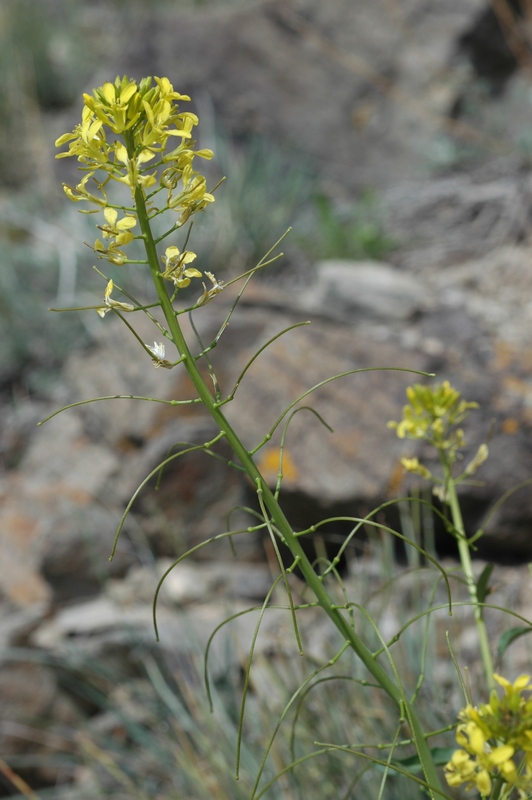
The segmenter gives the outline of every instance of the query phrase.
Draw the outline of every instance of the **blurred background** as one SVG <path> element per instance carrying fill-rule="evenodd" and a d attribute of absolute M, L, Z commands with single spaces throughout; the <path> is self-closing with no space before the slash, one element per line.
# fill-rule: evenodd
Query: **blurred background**
<path fill-rule="evenodd" d="M 226 530 L 226 514 L 233 506 L 232 527 L 249 526 L 250 492 L 217 461 L 195 453 L 166 469 L 158 491 L 150 482 L 132 508 L 113 564 L 107 561 L 116 528 L 131 494 L 177 441 L 205 441 L 214 431 L 195 406 L 177 415 L 164 406 L 115 401 L 73 409 L 37 429 L 36 423 L 63 405 L 102 395 L 191 396 L 182 374 L 155 372 L 117 320 L 84 313 L 49 313 L 49 308 L 95 305 L 106 285 L 92 268 L 95 217 L 78 214 L 60 184 L 78 182 L 75 162 L 55 159 L 54 140 L 79 122 L 83 94 L 120 74 L 167 76 L 199 116 L 198 143 L 216 152 L 207 172 L 210 186 L 226 176 L 212 207 L 194 226 L 189 246 L 198 254 L 198 265 L 224 281 L 251 268 L 289 227 L 282 260 L 251 285 L 212 359 L 220 381 L 228 392 L 252 353 L 279 330 L 307 318 L 313 324 L 276 341 L 249 372 L 228 413 L 238 421 L 246 443 L 254 447 L 289 402 L 328 375 L 366 366 L 396 366 L 438 373 L 480 404 L 466 436 L 472 452 L 489 437 L 492 458 L 461 498 L 472 532 L 483 522 L 493 498 L 532 476 L 532 323 L 530 218 L 532 207 L 532 2 L 528 0 L 103 0 L 1 0 L 0 5 L 0 609 L 0 796 L 71 798 L 248 798 L 269 721 L 263 704 L 281 704 L 298 682 L 291 665 L 290 630 L 283 615 L 273 618 L 264 636 L 253 692 L 243 779 L 236 789 L 231 775 L 242 673 L 252 622 L 222 635 L 215 656 L 216 715 L 210 718 L 200 690 L 200 653 L 210 632 L 224 617 L 265 599 L 273 555 L 259 534 L 239 537 L 235 561 L 226 542 L 217 542 L 171 574 L 161 605 L 161 644 L 155 647 L 149 606 L 160 575 L 184 550 Z M 296 527 L 308 527 L 324 516 L 365 514 L 384 499 L 424 489 L 407 482 L 399 467 L 400 455 L 427 455 L 394 439 L 385 422 L 399 418 L 409 375 L 376 372 L 332 384 L 316 395 L 315 406 L 335 433 L 298 414 L 287 438 L 283 502 Z M 531 559 L 532 496 L 525 487 L 492 517 L 478 556 L 507 564 L 500 600 L 527 611 L 532 600 L 516 566 Z M 375 796 L 373 778 L 346 774 L 344 762 L 330 755 L 307 770 L 289 773 L 264 796 L 281 798 Z M 370 563 L 385 580 L 409 556 L 370 530 L 349 547 L 344 579 L 371 594 Z M 331 688 L 306 709 L 300 733 L 303 750 L 315 740 L 354 740 L 345 714 L 328 713 L 340 697 Z M 454 549 L 432 518 L 411 512 L 382 517 L 445 558 Z M 205 343 L 213 338 L 232 300 L 222 295 L 195 320 Z M 362 737 L 387 736 L 382 700 L 373 698 L 369 714 L 358 722 Z M 105 265 L 108 274 L 140 296 L 150 291 L 146 275 Z M 350 530 L 334 523 L 308 546 L 329 556 Z M 258 453 L 259 464 L 275 485 L 280 445 L 275 439 Z M 327 636 L 311 618 L 310 661 L 330 656 Z M 380 595 L 375 613 L 391 631 L 402 622 L 388 610 L 389 596 Z M 268 780 L 287 762 L 290 744 L 285 738 L 267 769 Z M 437 727 L 454 706 L 451 691 L 441 697 Z M 404 797 L 404 786 L 394 777 L 386 798 Z M 419 648 L 413 639 L 400 657 L 414 662 Z M 156 334 L 143 323 L 141 333 L 149 343 Z M 212 748 L 221 726 L 227 739 Z M 442 671 L 441 692 L 453 681 Z M 460 633 L 467 658 L 467 627 Z M 325 717 L 331 729 L 316 734 Z M 434 671 L 441 655 L 434 644 Z"/>
<path fill-rule="evenodd" d="M 504 209 L 514 220 L 493 220 L 495 198 L 486 199 L 485 220 L 473 234 L 442 227 L 441 218 L 424 232 L 419 207 L 412 208 L 414 197 L 389 198 L 390 190 L 409 192 L 404 183 L 422 179 L 435 192 L 443 176 L 517 176 L 527 169 L 531 146 L 527 2 L 468 0 L 464 3 L 381 0 L 375 3 L 254 3 L 235 0 L 95 2 L 7 2 L 2 3 L 1 164 L 4 269 L 2 273 L 3 319 L 2 385 L 35 386 L 48 381 L 74 341 L 83 341 L 85 322 L 48 316 L 41 297 L 67 297 L 90 286 L 89 254 L 81 244 L 84 219 L 72 220 L 61 191 L 61 181 L 75 175 L 75 164 L 54 161 L 53 138 L 76 124 L 82 94 L 115 74 L 168 74 L 176 86 L 190 94 L 201 117 L 200 142 L 215 148 L 217 173 L 230 176 L 209 226 L 196 245 L 212 269 L 239 269 L 253 263 L 289 223 L 295 228 L 289 244 L 293 261 L 306 266 L 322 258 L 389 259 L 399 263 L 398 248 L 419 249 L 429 236 L 449 261 L 522 236 L 527 209 Z M 438 216 L 451 216 L 461 200 L 447 192 Z M 472 210 L 459 206 L 451 220 L 465 228 Z M 19 273 L 23 262 L 27 279 L 22 297 Z M 400 215 L 395 205 L 401 205 L 407 220 L 388 219 Z"/>

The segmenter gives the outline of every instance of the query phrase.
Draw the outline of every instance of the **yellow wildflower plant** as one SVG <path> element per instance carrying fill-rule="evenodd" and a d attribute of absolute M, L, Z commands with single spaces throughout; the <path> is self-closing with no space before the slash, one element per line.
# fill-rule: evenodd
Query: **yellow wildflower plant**
<path fill-rule="evenodd" d="M 455 464 L 463 455 L 459 452 L 465 445 L 464 433 L 460 426 L 471 410 L 479 407 L 477 403 L 463 400 L 459 391 L 445 381 L 441 384 L 427 385 L 417 384 L 406 388 L 408 402 L 404 407 L 401 421 L 388 421 L 388 427 L 395 430 L 398 437 L 419 440 L 437 451 L 441 474 L 434 474 L 414 457 L 401 459 L 405 470 L 432 482 L 432 493 L 441 503 L 443 513 L 435 509 L 444 522 L 447 532 L 455 538 L 470 601 L 472 605 L 486 684 L 491 690 L 495 685 L 493 675 L 494 669 L 491 645 L 483 616 L 483 601 L 488 588 L 480 589 L 473 570 L 471 552 L 472 545 L 483 533 L 482 528 L 471 536 L 467 535 L 457 490 L 458 485 L 472 476 L 488 457 L 488 446 L 482 443 L 473 458 L 459 474 L 455 475 Z M 490 759 L 497 758 L 500 754 L 485 756 L 483 752 L 465 748 L 448 764 L 448 776 L 454 786 L 465 781 L 471 786 L 475 785 L 483 792 L 490 783 Z"/>
<path fill-rule="evenodd" d="M 495 673 L 494 680 L 505 689 L 501 698 L 496 691 L 492 691 L 489 703 L 476 707 L 469 705 L 460 712 L 456 735 L 457 742 L 460 746 L 445 767 L 446 780 L 452 787 L 466 783 L 468 790 L 475 785 L 481 795 L 486 796 L 491 792 L 492 781 L 497 779 L 506 785 L 505 798 L 515 797 L 524 800 L 529 797 L 532 790 L 532 697 L 523 697 L 524 692 L 532 693 L 532 678 L 528 675 L 521 675 L 513 683 Z"/>

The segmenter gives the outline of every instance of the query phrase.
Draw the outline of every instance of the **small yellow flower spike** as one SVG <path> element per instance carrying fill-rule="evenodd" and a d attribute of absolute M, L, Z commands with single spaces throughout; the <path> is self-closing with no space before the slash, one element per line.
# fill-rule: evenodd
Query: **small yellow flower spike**
<path fill-rule="evenodd" d="M 178 102 L 188 102 L 190 97 L 175 90 L 167 77 L 144 78 L 139 82 L 118 75 L 114 82 L 107 82 L 89 94 L 83 94 L 84 104 L 81 121 L 72 132 L 58 137 L 56 147 L 68 146 L 68 150 L 57 155 L 59 159 L 70 156 L 77 158 L 85 175 L 75 188 L 64 185 L 65 194 L 75 202 L 85 202 L 104 211 L 105 223 L 100 227 L 104 241 L 96 239 L 93 248 L 98 257 L 122 266 L 130 261 L 123 250 L 136 238 L 143 238 L 144 233 L 136 237 L 132 231 L 138 221 L 131 208 L 122 207 L 126 215 L 119 218 L 118 210 L 108 202 L 107 191 L 113 181 L 128 186 L 133 196 L 135 209 L 143 208 L 140 224 L 144 227 L 154 216 L 170 211 L 177 213 L 177 220 L 161 238 L 185 224 L 194 213 L 204 210 L 215 199 L 207 189 L 206 178 L 194 169 L 194 158 L 211 159 L 214 153 L 207 149 L 196 150 L 192 132 L 199 121 L 194 113 L 179 110 Z M 168 247 L 164 258 L 165 270 L 160 274 L 180 289 L 189 285 L 192 279 L 202 277 L 202 273 L 190 264 L 196 257 L 195 253 Z M 222 290 L 223 284 L 208 274 L 213 286 L 204 292 L 198 304 L 202 306 Z M 161 191 L 166 195 L 166 202 L 155 204 L 154 198 Z M 109 309 L 108 302 L 98 311 L 103 316 Z"/>
<path fill-rule="evenodd" d="M 491 694 L 490 702 L 477 708 L 469 705 L 460 712 L 459 717 L 461 721 L 457 728 L 456 739 L 461 748 L 455 752 L 445 768 L 446 781 L 452 786 L 458 786 L 466 782 L 468 790 L 475 786 L 484 797 L 490 793 L 493 779 L 501 779 L 508 789 L 504 796 L 509 798 L 513 789 L 518 793 L 511 797 L 518 797 L 522 800 L 529 798 L 532 791 L 532 697 L 523 698 L 523 692 L 532 692 L 532 683 L 530 675 L 521 675 L 513 683 L 495 673 L 494 678 L 504 690 L 504 697 L 499 697 L 495 691 Z M 524 772 L 517 769 L 514 754 L 521 752 L 526 768 Z"/>
<path fill-rule="evenodd" d="M 450 462 L 454 461 L 457 452 L 465 443 L 462 429 L 457 427 L 465 418 L 471 409 L 479 407 L 477 403 L 460 400 L 460 393 L 446 381 L 440 385 L 426 386 L 418 384 L 408 387 L 406 392 L 409 403 L 404 406 L 402 419 L 398 422 L 394 421 L 388 422 L 388 427 L 396 430 L 398 438 L 408 438 L 426 441 L 440 450 L 446 450 Z M 480 465 L 484 450 L 479 450 L 476 461 L 472 468 Z"/>
<path fill-rule="evenodd" d="M 213 154 L 209 149 L 195 150 L 192 135 L 193 128 L 198 124 L 198 117 L 190 112 L 180 112 L 178 102 L 191 100 L 188 96 L 175 91 L 168 78 L 155 78 L 155 87 L 149 77 L 137 83 L 125 76 L 95 89 L 92 95 L 83 94 L 84 106 L 81 124 L 77 125 L 72 133 L 64 134 L 55 141 L 58 148 L 68 143 L 69 151 L 58 154 L 58 159 L 74 155 L 90 173 L 86 180 L 100 170 L 107 174 L 98 185 L 102 187 L 109 179 L 127 184 L 134 195 L 137 188 L 146 189 L 159 184 L 168 190 L 167 207 L 181 213 L 184 222 L 196 211 L 201 210 L 215 198 L 206 190 L 205 178 L 193 170 L 194 157 L 209 159 Z M 67 194 L 72 199 L 107 205 L 79 186 L 77 193 L 70 189 Z M 166 166 L 160 176 L 156 168 L 152 173 L 146 172 L 146 166 L 157 154 Z M 181 138 L 180 145 L 165 154 L 168 139 Z"/>

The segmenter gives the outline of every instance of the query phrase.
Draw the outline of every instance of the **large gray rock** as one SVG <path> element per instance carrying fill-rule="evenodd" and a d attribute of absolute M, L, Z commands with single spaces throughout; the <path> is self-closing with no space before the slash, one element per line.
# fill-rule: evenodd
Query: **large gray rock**
<path fill-rule="evenodd" d="M 420 272 L 431 266 L 455 264 L 462 259 L 485 255 L 505 244 L 520 241 L 528 235 L 532 213 L 532 181 L 529 170 L 523 169 L 518 157 L 495 160 L 490 166 L 484 165 L 466 174 L 399 183 L 383 194 L 384 229 L 389 236 L 399 244 L 399 251 L 394 257 L 405 267 Z"/>
<path fill-rule="evenodd" d="M 425 285 L 421 283 L 413 276 L 376 261 L 356 262 L 349 260 L 332 260 L 322 262 L 316 265 L 317 279 L 295 299 L 294 307 L 341 322 L 351 323 L 358 317 L 368 316 L 386 321 L 406 321 L 416 314 L 428 310 L 431 304 L 431 296 Z"/>

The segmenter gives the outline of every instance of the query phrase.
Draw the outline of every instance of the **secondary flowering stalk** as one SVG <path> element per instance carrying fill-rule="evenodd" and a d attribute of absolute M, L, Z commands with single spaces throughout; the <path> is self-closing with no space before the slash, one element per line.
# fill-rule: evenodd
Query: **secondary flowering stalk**
<path fill-rule="evenodd" d="M 438 452 L 442 469 L 442 478 L 435 476 L 415 458 L 402 458 L 402 464 L 406 470 L 429 480 L 434 484 L 433 492 L 450 511 L 453 525 L 452 529 L 456 539 L 462 567 L 473 609 L 479 640 L 479 644 L 487 685 L 492 690 L 495 686 L 493 675 L 494 671 L 490 645 L 472 566 L 470 546 L 465 530 L 456 488 L 457 484 L 474 473 L 488 457 L 487 444 L 481 444 L 475 456 L 460 475 L 453 477 L 453 468 L 460 450 L 465 444 L 464 434 L 460 424 L 472 409 L 478 408 L 478 403 L 461 400 L 461 394 L 446 381 L 431 387 L 418 384 L 407 388 L 408 404 L 403 407 L 403 416 L 399 422 L 389 421 L 388 427 L 395 429 L 398 437 L 425 441 L 434 447 Z"/>

